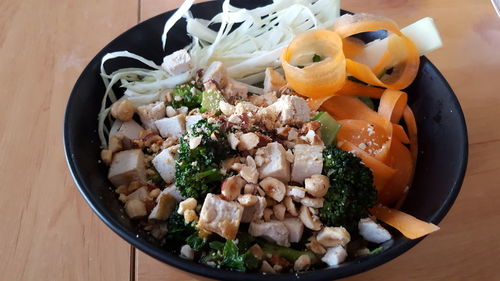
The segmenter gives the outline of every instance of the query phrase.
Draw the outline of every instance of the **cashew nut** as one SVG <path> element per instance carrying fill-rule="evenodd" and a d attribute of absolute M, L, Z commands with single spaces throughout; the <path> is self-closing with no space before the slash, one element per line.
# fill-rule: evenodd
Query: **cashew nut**
<path fill-rule="evenodd" d="M 284 198 L 284 204 L 288 212 L 293 216 L 297 216 L 298 214 L 295 204 L 293 202 L 292 198 L 287 196 L 287 197 Z"/>
<path fill-rule="evenodd" d="M 258 200 L 257 196 L 250 194 L 246 194 L 242 195 L 239 195 L 237 199 L 241 206 L 248 207 L 253 205 L 257 203 L 258 201 Z"/>
<path fill-rule="evenodd" d="M 312 216 L 307 206 L 302 205 L 299 212 L 299 217 L 306 227 L 312 230 L 313 230 L 317 231 L 321 229 L 322 224 L 318 217 L 314 217 Z"/>
<path fill-rule="evenodd" d="M 267 177 L 262 180 L 259 184 L 268 196 L 269 196 L 278 202 L 281 202 L 285 196 L 286 190 L 285 184 L 277 179 L 271 177 Z"/>
<path fill-rule="evenodd" d="M 322 198 L 315 198 L 305 197 L 300 200 L 303 206 L 304 205 L 308 207 L 317 208 L 322 208 L 323 206 L 324 199 Z"/>
<path fill-rule="evenodd" d="M 115 118 L 125 122 L 126 121 L 130 121 L 132 118 L 135 112 L 135 108 L 132 102 L 131 102 L 127 99 L 122 100 L 124 101 L 116 101 L 111 107 L 111 115 Z"/>
<path fill-rule="evenodd" d="M 228 178 L 224 180 L 221 186 L 221 193 L 223 196 L 225 200 L 231 201 L 235 199 L 240 195 L 242 187 L 246 184 L 245 180 L 243 180 L 240 176 L 236 175 Z"/>
<path fill-rule="evenodd" d="M 177 212 L 178 214 L 183 215 L 186 210 L 193 210 L 196 208 L 197 204 L 197 200 L 193 198 L 188 198 L 183 201 L 179 203 L 179 206 Z"/>
<path fill-rule="evenodd" d="M 286 209 L 286 207 L 281 203 L 273 206 L 273 208 L 274 216 L 280 221 L 284 220 Z"/>
<path fill-rule="evenodd" d="M 308 193 L 315 197 L 321 197 L 325 196 L 330 186 L 329 178 L 327 176 L 319 174 L 315 174 L 310 177 L 305 179 L 305 188 Z"/>
<path fill-rule="evenodd" d="M 326 247 L 345 246 L 350 240 L 350 235 L 348 231 L 343 227 L 325 227 L 318 233 L 317 237 L 317 241 L 322 245 Z"/>

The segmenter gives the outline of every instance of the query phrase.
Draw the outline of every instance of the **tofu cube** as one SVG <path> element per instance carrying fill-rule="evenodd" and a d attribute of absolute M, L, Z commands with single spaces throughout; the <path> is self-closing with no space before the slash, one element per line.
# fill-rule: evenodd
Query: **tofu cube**
<path fill-rule="evenodd" d="M 185 120 L 186 122 L 186 127 L 187 131 L 190 131 L 191 126 L 195 124 L 203 118 L 201 114 L 195 114 L 197 115 L 192 115 L 186 116 Z"/>
<path fill-rule="evenodd" d="M 292 170 L 291 181 L 303 184 L 305 179 L 310 177 L 315 174 L 321 174 L 322 170 L 323 162 L 323 155 L 324 145 L 315 145 L 297 144 L 294 148 L 294 160 Z"/>
<path fill-rule="evenodd" d="M 261 219 L 263 215 L 265 209 L 267 205 L 266 199 L 264 197 L 260 196 L 256 196 L 258 200 L 257 203 L 247 207 L 244 207 L 244 211 L 243 212 L 241 222 L 245 223 L 249 223 L 253 221 Z"/>
<path fill-rule="evenodd" d="M 276 243 L 277 245 L 289 247 L 290 245 L 289 235 L 289 230 L 283 222 L 275 220 L 272 220 L 268 222 L 260 221 L 255 221 L 251 223 L 248 230 L 249 234 L 255 237 L 262 237 L 267 240 Z"/>
<path fill-rule="evenodd" d="M 185 49 L 181 49 L 163 58 L 162 68 L 170 74 L 173 75 L 177 75 L 185 72 L 191 69 L 192 65 L 191 58 L 189 54 Z"/>
<path fill-rule="evenodd" d="M 243 211 L 243 207 L 236 202 L 229 202 L 222 199 L 218 196 L 210 193 L 206 196 L 200 215 L 197 227 L 206 230 L 217 233 L 223 238 L 234 240 L 238 231 Z"/>
<path fill-rule="evenodd" d="M 277 179 L 287 184 L 290 180 L 290 164 L 287 160 L 286 151 L 280 143 L 276 142 L 268 143 L 267 146 L 263 148 L 259 148 L 256 154 L 264 158 L 264 162 L 259 168 L 259 178 L 262 179 L 268 177 L 272 177 Z"/>
<path fill-rule="evenodd" d="M 130 121 L 124 122 L 122 123 L 117 132 L 116 135 L 121 135 L 131 140 L 139 139 L 140 132 L 144 130 L 145 129 L 136 122 L 137 121 L 131 120 Z"/>
<path fill-rule="evenodd" d="M 176 116 L 168 118 L 165 118 L 155 121 L 155 124 L 158 129 L 159 132 L 162 137 L 165 138 L 171 137 L 180 138 L 186 131 L 185 115 L 181 114 Z"/>
<path fill-rule="evenodd" d="M 168 184 L 174 182 L 175 176 L 176 157 L 169 149 L 165 149 L 154 158 L 153 157 L 152 163 L 155 168 L 158 172 L 164 181 Z"/>
<path fill-rule="evenodd" d="M 172 195 L 178 202 L 181 201 L 185 200 L 185 199 L 180 192 L 176 187 L 175 183 L 167 187 L 163 190 L 162 191 L 159 196 L 160 196 L 163 194 L 167 194 L 167 193 Z"/>
<path fill-rule="evenodd" d="M 166 114 L 166 110 L 165 105 L 163 102 L 155 102 L 157 103 L 140 106 L 137 108 L 137 112 L 140 118 L 142 123 L 145 127 L 147 129 L 154 130 L 152 131 L 157 132 L 157 128 L 155 124 L 155 121 L 164 118 Z"/>
<path fill-rule="evenodd" d="M 282 221 L 285 225 L 289 231 L 289 238 L 290 242 L 295 243 L 299 242 L 300 241 L 303 234 L 304 226 L 300 219 L 296 218 L 287 218 Z"/>
<path fill-rule="evenodd" d="M 144 159 L 144 155 L 141 149 L 134 149 L 132 150 L 127 150 L 116 153 L 114 156 L 108 172 L 108 179 L 117 187 L 121 185 L 128 185 L 132 181 L 146 182 Z"/>

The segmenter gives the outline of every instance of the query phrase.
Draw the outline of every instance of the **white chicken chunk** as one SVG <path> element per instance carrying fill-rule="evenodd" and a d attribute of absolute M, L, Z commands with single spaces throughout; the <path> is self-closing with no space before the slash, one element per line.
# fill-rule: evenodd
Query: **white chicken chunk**
<path fill-rule="evenodd" d="M 172 137 L 179 138 L 186 132 L 186 128 L 185 115 L 181 114 L 176 116 L 168 118 L 165 118 L 155 121 L 155 124 L 161 136 L 165 138 Z"/>
<path fill-rule="evenodd" d="M 322 152 L 325 146 L 319 145 L 315 145 L 297 144 L 294 148 L 294 161 L 291 176 L 291 181 L 299 183 L 303 183 L 306 178 L 310 177 L 315 174 L 321 174 L 323 165 L 323 156 Z"/>
<path fill-rule="evenodd" d="M 283 222 L 289 231 L 289 238 L 290 242 L 295 243 L 300 241 L 301 240 L 304 228 L 304 225 L 299 218 L 287 218 L 283 220 Z"/>
<path fill-rule="evenodd" d="M 264 211 L 267 205 L 266 199 L 264 197 L 258 196 L 254 196 L 258 198 L 257 203 L 247 207 L 244 207 L 243 216 L 242 214 L 241 222 L 245 223 L 249 223 L 253 221 L 261 219 L 263 217 Z"/>
<path fill-rule="evenodd" d="M 302 98 L 297 96 L 287 95 L 283 95 L 274 103 L 270 106 L 273 110 L 279 114 L 279 120 L 284 124 L 288 125 L 301 124 L 310 121 L 311 117 L 310 116 L 311 112 L 309 107 L 306 101 Z"/>
<path fill-rule="evenodd" d="M 144 105 L 137 107 L 137 112 L 140 118 L 142 123 L 145 127 L 147 129 L 149 129 L 155 132 L 157 132 L 157 128 L 154 122 L 165 117 L 166 113 L 165 104 L 161 101 L 151 104 Z"/>
<path fill-rule="evenodd" d="M 108 172 L 108 179 L 117 187 L 121 185 L 128 185 L 129 182 L 134 181 L 145 182 L 146 178 L 145 174 L 144 155 L 141 149 L 134 149 L 132 150 L 127 150 L 116 153 L 114 156 Z"/>
<path fill-rule="evenodd" d="M 227 239 L 234 240 L 238 231 L 243 211 L 243 207 L 236 202 L 229 202 L 222 199 L 219 196 L 209 193 L 206 197 L 200 213 L 200 216 L 197 227 L 209 231 L 214 232 Z"/>
<path fill-rule="evenodd" d="M 287 184 L 290 180 L 290 164 L 287 160 L 286 151 L 280 143 L 276 142 L 272 142 L 266 145 L 268 146 L 257 149 L 256 155 L 264 158 L 264 162 L 259 168 L 259 178 L 262 179 L 268 177 L 272 177 L 277 179 Z"/>
<path fill-rule="evenodd" d="M 346 259 L 347 255 L 347 254 L 346 250 L 341 245 L 334 247 L 328 249 L 326 253 L 326 254 L 320 259 L 331 267 L 335 267 L 342 263 Z"/>
<path fill-rule="evenodd" d="M 286 246 L 286 247 L 290 246 L 290 242 L 289 237 L 290 234 L 288 229 L 284 223 L 276 220 L 272 220 L 268 222 L 261 221 L 255 222 L 251 222 L 248 230 L 249 234 L 255 237 L 262 237 L 281 246 Z"/>
<path fill-rule="evenodd" d="M 163 69 L 172 75 L 177 75 L 185 72 L 191 69 L 192 65 L 191 64 L 191 58 L 188 52 L 184 49 L 181 49 L 169 55 L 164 57 L 162 65 L 161 65 Z"/>
<path fill-rule="evenodd" d="M 132 120 L 125 122 L 117 121 L 122 123 L 120 125 L 118 130 L 115 135 L 121 135 L 131 140 L 134 140 L 139 138 L 140 132 L 144 130 L 145 129 L 136 122 L 137 121 Z M 111 133 L 110 136 L 111 138 Z"/>
<path fill-rule="evenodd" d="M 164 149 L 163 151 L 153 158 L 152 163 L 155 168 L 158 172 L 164 181 L 168 184 L 172 183 L 174 181 L 175 173 L 175 169 L 176 155 L 169 149 Z"/>
<path fill-rule="evenodd" d="M 391 239 L 392 237 L 390 233 L 383 227 L 370 218 L 364 218 L 359 221 L 358 225 L 359 233 L 366 241 L 376 243 L 382 243 Z"/>
<path fill-rule="evenodd" d="M 188 131 L 190 131 L 191 126 L 195 124 L 203 118 L 201 114 L 196 114 L 194 115 L 190 115 L 185 117 L 186 125 L 187 132 Z"/>
<path fill-rule="evenodd" d="M 264 93 L 267 93 L 275 91 L 276 92 L 281 88 L 286 85 L 286 81 L 282 75 L 278 72 L 273 69 L 268 67 L 265 71 L 264 86 Z"/>
<path fill-rule="evenodd" d="M 209 83 L 215 83 L 220 89 L 225 88 L 228 82 L 228 76 L 227 71 L 223 64 L 219 61 L 216 61 L 211 63 L 207 69 L 206 69 L 202 78 L 202 81 L 204 84 Z"/>

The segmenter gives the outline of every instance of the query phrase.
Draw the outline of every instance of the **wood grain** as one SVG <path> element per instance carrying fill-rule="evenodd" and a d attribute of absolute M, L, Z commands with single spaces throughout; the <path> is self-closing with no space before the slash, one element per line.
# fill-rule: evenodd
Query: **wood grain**
<path fill-rule="evenodd" d="M 65 105 L 74 82 L 86 64 L 103 45 L 137 22 L 137 2 L 128 0 L 116 1 L 107 0 L 95 1 L 53 1 L 0 1 L 0 96 L 2 101 L 0 105 L 0 210 L 1 215 L 0 242 L 0 280 L 12 281 L 19 280 L 129 280 L 130 246 L 117 237 L 93 214 L 76 189 L 66 166 L 62 143 L 62 128 Z"/>

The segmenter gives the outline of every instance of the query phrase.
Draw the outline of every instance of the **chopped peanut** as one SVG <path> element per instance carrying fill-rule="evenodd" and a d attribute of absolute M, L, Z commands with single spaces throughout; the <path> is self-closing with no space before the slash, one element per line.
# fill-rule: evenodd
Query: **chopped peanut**
<path fill-rule="evenodd" d="M 264 214 L 263 216 L 265 221 L 267 222 L 271 220 L 271 217 L 273 213 L 273 210 L 269 208 L 267 208 L 264 210 Z"/>
<path fill-rule="evenodd" d="M 309 255 L 304 254 L 304 255 L 299 256 L 299 258 L 295 261 L 294 266 L 294 270 L 298 271 L 302 271 L 308 269 L 311 264 L 311 259 Z"/>
<path fill-rule="evenodd" d="M 305 179 L 305 188 L 308 193 L 315 197 L 321 197 L 325 196 L 330 186 L 329 178 L 326 176 L 319 174 L 315 174 L 310 177 Z"/>
<path fill-rule="evenodd" d="M 273 210 L 275 218 L 281 221 L 284 220 L 286 209 L 286 207 L 281 203 L 273 206 Z"/>
<path fill-rule="evenodd" d="M 101 151 L 101 158 L 105 164 L 110 165 L 112 161 L 113 156 L 113 152 L 111 150 L 105 149 Z"/>
<path fill-rule="evenodd" d="M 192 198 L 189 198 L 185 200 L 179 203 L 178 211 L 177 209 L 178 214 L 183 215 L 186 210 L 194 210 L 196 207 L 197 203 L 196 199 Z"/>
<path fill-rule="evenodd" d="M 111 107 L 111 115 L 115 118 L 121 121 L 130 121 L 132 118 L 135 112 L 135 108 L 132 102 L 131 102 L 127 99 L 122 100 L 124 101 L 118 101 L 114 103 Z"/>
<path fill-rule="evenodd" d="M 188 209 L 187 211 L 186 209 L 183 215 L 184 215 L 184 219 L 186 224 L 190 223 L 194 221 L 198 221 L 199 218 L 198 217 L 195 211 L 191 209 Z"/>
<path fill-rule="evenodd" d="M 284 183 L 277 179 L 272 177 L 267 177 L 262 180 L 259 184 L 266 193 L 269 196 L 278 202 L 282 201 L 284 197 L 286 192 L 286 188 Z"/>
<path fill-rule="evenodd" d="M 246 194 L 238 196 L 238 201 L 242 206 L 247 207 L 251 206 L 257 203 L 258 201 L 258 200 L 257 196 L 250 194 Z"/>

